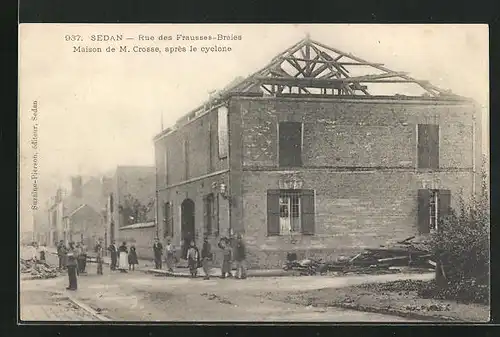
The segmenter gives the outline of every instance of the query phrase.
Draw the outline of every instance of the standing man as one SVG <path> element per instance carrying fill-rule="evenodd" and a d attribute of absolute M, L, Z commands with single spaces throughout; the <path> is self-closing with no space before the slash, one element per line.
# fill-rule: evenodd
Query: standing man
<path fill-rule="evenodd" d="M 103 249 L 101 240 L 99 239 L 98 243 L 96 245 L 95 249 L 96 255 L 97 273 L 99 275 L 103 275 L 103 271 L 102 267 L 103 261 Z"/>
<path fill-rule="evenodd" d="M 81 243 L 81 264 L 82 262 L 81 269 L 82 267 L 81 271 L 82 273 L 86 273 L 87 255 L 87 247 L 84 242 L 83 240 Z"/>
<path fill-rule="evenodd" d="M 162 267 L 162 259 L 163 247 L 158 238 L 155 238 L 153 247 L 155 263 L 155 268 L 157 269 L 161 269 Z"/>
<path fill-rule="evenodd" d="M 202 248 L 201 256 L 202 260 L 202 264 L 203 270 L 205 274 L 204 280 L 208 280 L 210 276 L 209 269 L 210 271 L 210 262 L 212 259 L 212 255 L 210 243 L 208 241 L 208 237 L 205 236 Z"/>
<path fill-rule="evenodd" d="M 170 239 L 167 240 L 166 255 L 166 259 L 167 269 L 169 272 L 173 272 L 173 268 L 175 263 L 176 256 L 174 255 L 176 254 L 175 250 L 175 246 L 172 244 Z"/>
<path fill-rule="evenodd" d="M 241 279 L 245 279 L 246 277 L 246 265 L 245 261 L 246 257 L 246 248 L 241 235 L 242 234 L 238 234 L 237 237 L 234 250 L 234 259 L 236 263 L 237 273 L 236 278 Z"/>
<path fill-rule="evenodd" d="M 117 253 L 118 253 L 115 241 L 113 240 L 111 245 L 108 248 L 109 253 L 110 251 L 111 263 L 110 268 L 111 270 L 115 270 L 117 265 Z"/>
<path fill-rule="evenodd" d="M 65 263 L 65 256 L 67 252 L 66 248 L 62 239 L 60 241 L 57 247 L 57 253 L 59 261 L 59 269 L 62 270 L 66 268 Z"/>
<path fill-rule="evenodd" d="M 69 282 L 69 286 L 65 289 L 70 290 L 77 290 L 77 262 L 75 254 L 72 243 L 70 243 L 70 247 L 68 252 L 67 255 L 67 266 Z"/>

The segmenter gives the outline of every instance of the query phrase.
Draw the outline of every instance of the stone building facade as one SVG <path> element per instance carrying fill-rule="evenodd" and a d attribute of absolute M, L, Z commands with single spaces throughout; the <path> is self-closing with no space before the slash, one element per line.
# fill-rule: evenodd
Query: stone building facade
<path fill-rule="evenodd" d="M 342 75 L 344 66 L 365 62 L 359 58 L 341 63 L 334 60 L 354 57 L 336 50 L 334 57 L 324 55 L 326 49 L 320 50 L 321 44 L 306 39 L 276 58 L 294 65 L 302 75 L 276 76 L 276 62 L 192 112 L 155 138 L 159 231 L 162 238 L 172 238 L 178 245 L 193 238 L 200 244 L 204 234 L 208 235 L 214 244 L 219 237 L 231 233 L 242 233 L 248 246 L 250 265 L 254 267 L 278 267 L 283 263 L 288 252 L 296 252 L 299 256 L 319 256 L 326 258 L 352 253 L 365 247 L 381 245 L 390 239 L 401 239 L 435 230 L 439 219 L 447 215 L 452 207 L 456 207 L 459 196 L 471 196 L 478 187 L 481 158 L 481 125 L 477 107 L 474 102 L 380 67 L 386 73 L 350 78 Z M 402 76 L 402 80 L 393 81 L 420 85 L 432 95 L 369 95 L 365 83 L 386 83 L 391 76 Z M 294 55 L 301 47 L 304 52 L 298 57 Z M 322 65 L 314 64 L 317 59 L 324 59 Z M 312 93 L 312 89 L 319 89 L 320 93 Z M 258 93 L 257 86 L 265 89 Z M 329 69 L 332 75 L 324 74 Z"/>

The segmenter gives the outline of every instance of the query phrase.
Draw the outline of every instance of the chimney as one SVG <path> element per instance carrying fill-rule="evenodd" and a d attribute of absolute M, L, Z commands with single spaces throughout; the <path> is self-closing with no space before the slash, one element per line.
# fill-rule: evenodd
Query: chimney
<path fill-rule="evenodd" d="M 81 176 L 71 177 L 72 185 L 71 195 L 75 197 L 80 198 L 82 197 L 82 178 Z"/>

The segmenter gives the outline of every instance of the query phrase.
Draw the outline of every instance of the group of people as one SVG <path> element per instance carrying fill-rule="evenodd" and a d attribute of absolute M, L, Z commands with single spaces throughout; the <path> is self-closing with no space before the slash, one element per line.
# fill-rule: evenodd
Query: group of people
<path fill-rule="evenodd" d="M 117 247 L 114 240 L 108 248 L 110 255 L 111 260 L 110 269 L 113 270 L 119 269 L 118 270 L 123 273 L 127 273 L 127 269 L 132 271 L 135 270 L 135 265 L 138 265 L 138 259 L 135 246 L 133 245 L 128 249 L 126 242 L 123 242 L 121 246 Z"/>
<path fill-rule="evenodd" d="M 57 247 L 57 254 L 59 258 L 59 268 L 68 272 L 69 283 L 68 290 L 77 290 L 77 275 L 86 274 L 87 252 L 87 248 L 84 242 L 77 243 L 71 242 L 66 246 L 61 239 Z M 237 235 L 235 240 L 223 236 L 219 241 L 217 246 L 222 250 L 221 273 L 221 278 L 232 277 L 232 263 L 235 262 L 236 266 L 236 279 L 246 279 L 246 249 L 241 235 Z M 210 277 L 211 264 L 214 260 L 214 255 L 208 237 L 204 236 L 201 254 L 193 239 L 185 249 L 186 254 L 185 257 L 187 261 L 191 277 L 197 278 L 198 268 L 202 267 L 204 274 L 204 279 L 208 280 Z M 138 258 L 134 244 L 129 249 L 125 241 L 118 248 L 114 240 L 107 249 L 110 253 L 111 262 L 110 267 L 111 270 L 118 270 L 123 273 L 135 270 L 135 265 L 138 265 Z M 166 261 L 168 271 L 173 272 L 174 265 L 177 261 L 176 251 L 174 246 L 168 239 L 166 250 Z M 94 250 L 96 254 L 97 275 L 103 275 L 103 263 L 104 249 L 101 239 L 96 244 Z M 157 237 L 153 245 L 153 250 L 156 269 L 162 269 L 162 264 L 163 246 Z M 40 260 L 45 261 L 45 249 L 40 248 Z"/>
<path fill-rule="evenodd" d="M 226 237 L 222 237 L 218 242 L 218 246 L 222 251 L 221 278 L 232 277 L 232 266 L 233 260 L 236 264 L 236 278 L 241 279 L 246 279 L 246 249 L 241 235 L 237 235 L 236 240 L 232 240 Z M 214 255 L 208 237 L 204 236 L 201 254 L 194 240 L 190 240 L 189 244 L 184 250 L 191 277 L 197 277 L 198 268 L 202 267 L 204 274 L 204 279 L 210 279 L 210 273 L 211 265 L 214 260 Z M 166 254 L 167 270 L 173 273 L 173 268 L 176 261 L 176 255 L 175 248 L 169 239 L 167 242 Z M 162 269 L 162 263 L 163 247 L 159 240 L 155 239 L 153 249 L 155 260 L 155 269 Z"/>
<path fill-rule="evenodd" d="M 57 253 L 59 261 L 59 270 L 67 270 L 69 281 L 68 290 L 77 290 L 77 275 L 86 274 L 87 256 L 87 247 L 83 241 L 75 244 L 74 242 L 69 242 L 68 246 L 65 245 L 62 239 L 57 246 Z"/>

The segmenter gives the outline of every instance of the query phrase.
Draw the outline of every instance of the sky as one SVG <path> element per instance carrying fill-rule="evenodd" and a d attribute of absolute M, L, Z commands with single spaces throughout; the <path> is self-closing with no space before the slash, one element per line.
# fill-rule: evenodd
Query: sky
<path fill-rule="evenodd" d="M 20 170 L 22 229 L 30 228 L 30 211 L 32 184 L 30 179 L 33 163 L 30 139 L 33 135 L 32 104 L 36 99 L 38 114 L 38 199 L 42 202 L 60 185 L 67 186 L 71 175 L 97 175 L 112 171 L 118 165 L 154 165 L 153 137 L 161 131 L 161 119 L 165 128 L 205 101 L 210 91 L 223 88 L 237 76 L 245 77 L 269 63 L 272 58 L 309 34 L 312 39 L 375 63 L 382 63 L 392 70 L 409 72 L 413 78 L 429 80 L 434 85 L 474 99 L 484 107 L 484 126 L 487 130 L 489 90 L 488 25 L 229 25 L 209 24 L 205 25 L 45 24 L 22 24 L 19 29 L 20 53 Z M 121 45 L 152 47 L 198 47 L 198 52 L 155 53 L 82 53 L 73 51 L 73 46 L 117 47 Z M 241 40 L 219 41 L 175 41 L 177 34 L 190 35 L 241 35 Z M 91 36 L 99 34 L 122 35 L 135 39 L 118 42 L 91 42 Z M 232 47 L 230 52 L 200 53 L 201 47 L 214 46 Z M 175 37 L 173 41 L 158 41 L 158 35 Z M 139 40 L 139 35 L 156 37 L 153 41 Z M 84 41 L 65 41 L 80 36 Z M 485 143 L 489 135 L 485 132 Z"/>

